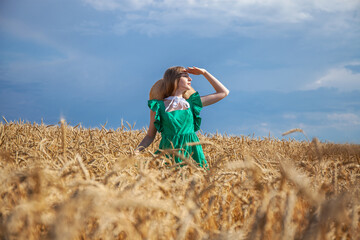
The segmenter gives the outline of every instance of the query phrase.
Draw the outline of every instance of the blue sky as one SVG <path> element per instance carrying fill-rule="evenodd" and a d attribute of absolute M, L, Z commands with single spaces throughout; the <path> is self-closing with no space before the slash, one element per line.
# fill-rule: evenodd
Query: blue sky
<path fill-rule="evenodd" d="M 73 125 L 80 123 L 87 127 L 98 127 L 106 122 L 108 128 L 118 128 L 122 119 L 140 128 L 147 126 L 149 121 L 149 111 L 147 103 L 149 89 L 156 80 L 160 79 L 167 68 L 175 65 L 204 67 L 225 84 L 230 91 L 230 95 L 220 103 L 202 109 L 202 132 L 209 133 L 217 132 L 238 135 L 271 136 L 282 139 L 281 133 L 293 128 L 302 128 L 310 138 L 317 137 L 323 141 L 360 143 L 360 0 L 307 0 L 299 1 L 269 0 L 265 1 L 233 0 L 216 1 L 194 0 L 180 1 L 168 0 L 4 0 L 0 2 L 0 114 L 10 120 L 24 120 L 40 122 L 43 117 L 45 124 L 55 124 L 62 116 Z M 202 96 L 214 92 L 204 77 L 194 76 L 192 85 Z M 301 134 L 294 134 L 290 136 L 300 140 L 304 139 Z"/>

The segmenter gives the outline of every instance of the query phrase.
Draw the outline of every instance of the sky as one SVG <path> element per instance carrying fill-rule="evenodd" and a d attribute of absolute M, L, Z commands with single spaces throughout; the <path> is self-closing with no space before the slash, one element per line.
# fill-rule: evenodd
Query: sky
<path fill-rule="evenodd" d="M 203 108 L 201 132 L 210 134 L 219 133 L 238 136 L 265 137 L 305 140 L 305 135 L 297 133 L 283 137 L 282 133 L 294 128 L 301 128 L 310 140 L 315 137 L 324 142 L 347 143 L 360 143 L 360 0 L 183 0 L 1 0 L 0 5 L 0 115 L 11 121 L 19 120 L 56 125 L 62 117 L 73 126 L 80 123 L 85 127 L 100 127 L 106 123 L 106 127 L 115 129 L 121 126 L 121 121 L 134 125 L 136 129 L 146 128 L 149 123 L 148 94 L 153 83 L 162 77 L 167 68 L 173 66 L 195 66 L 204 68 L 220 80 L 230 91 L 229 96 L 216 104 Z M 193 76 L 192 86 L 203 96 L 215 91 L 203 76 Z"/>

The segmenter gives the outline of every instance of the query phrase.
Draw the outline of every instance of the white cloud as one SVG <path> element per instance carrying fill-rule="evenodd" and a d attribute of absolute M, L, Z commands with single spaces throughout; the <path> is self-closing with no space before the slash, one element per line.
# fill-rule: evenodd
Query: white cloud
<path fill-rule="evenodd" d="M 330 12 L 349 11 L 358 9 L 358 8 L 360 4 L 359 1 L 355 0 L 314 0 L 316 1 L 311 1 L 311 4 L 315 7 L 313 8 L 321 10 L 323 11 Z"/>
<path fill-rule="evenodd" d="M 120 7 L 120 4 L 115 0 L 85 0 L 83 1 L 90 5 L 97 10 L 114 10 Z"/>
<path fill-rule="evenodd" d="M 97 10 L 102 11 L 107 11 L 122 10 L 131 11 L 140 9 L 147 6 L 152 5 L 156 2 L 152 0 L 84 0 L 82 1 L 88 4 Z"/>
<path fill-rule="evenodd" d="M 255 1 L 251 0 L 229 0 L 225 1 L 207 0 L 184 0 L 180 1 L 176 0 L 82 0 L 87 4 L 98 10 L 104 11 L 109 10 L 119 10 L 132 11 L 151 7 L 155 9 L 161 9 L 176 10 L 185 14 L 189 9 L 197 11 L 201 9 L 222 11 L 232 15 L 242 16 L 249 15 L 250 17 L 250 13 L 244 11 L 244 10 L 261 11 L 275 12 L 285 14 L 294 19 L 302 19 L 306 18 L 309 12 L 319 11 L 330 12 L 343 12 L 355 10 L 360 6 L 359 1 L 355 0 L 304 0 L 300 1 L 280 0 L 259 0 Z"/>
<path fill-rule="evenodd" d="M 354 72 L 347 67 L 354 66 L 360 66 L 360 62 L 354 62 L 349 64 L 343 64 L 340 66 L 330 69 L 321 77 L 315 81 L 305 86 L 305 90 L 312 90 L 317 89 L 322 87 L 333 88 L 339 89 L 341 91 L 345 91 L 360 90 L 360 73 Z"/>
<path fill-rule="evenodd" d="M 311 0 L 294 1 L 274 0 L 259 0 L 255 1 L 251 0 L 229 0 L 225 1 L 207 0 L 186 0 L 182 1 L 174 0 L 84 0 L 82 1 L 99 11 L 110 11 L 117 12 L 122 16 L 119 23 L 115 29 L 119 33 L 124 33 L 129 30 L 152 34 L 165 31 L 178 30 L 183 28 L 191 32 L 205 34 L 201 31 L 204 27 L 209 33 L 209 26 L 211 26 L 211 31 L 216 33 L 227 31 L 239 32 L 244 34 L 250 31 L 260 31 L 256 26 L 261 25 L 268 26 L 261 29 L 271 31 L 273 24 L 278 26 L 301 23 L 311 21 L 320 21 L 324 27 L 324 31 L 342 30 L 355 25 L 360 22 L 354 17 L 347 17 L 352 16 L 351 12 L 359 11 L 360 3 L 358 0 L 319 0 L 315 1 Z M 323 16 L 329 13 L 331 16 L 325 17 Z M 316 29 L 319 30 L 319 25 L 316 25 Z M 346 21 L 339 21 L 344 18 Z M 333 19 L 337 21 L 328 21 Z"/>
<path fill-rule="evenodd" d="M 351 126 L 360 125 L 360 116 L 357 115 L 353 113 L 329 113 L 331 114 L 327 114 L 327 119 L 332 123 L 337 126 Z"/>
<path fill-rule="evenodd" d="M 267 137 L 269 134 L 278 138 L 294 138 L 300 140 L 306 140 L 306 137 L 301 133 L 295 133 L 282 137 L 281 134 L 291 129 L 298 128 L 302 129 L 310 140 L 314 137 L 317 137 L 323 140 L 334 140 L 342 142 L 355 142 L 359 143 L 360 119 L 360 112 L 298 112 L 296 113 L 284 113 L 282 116 L 285 120 L 277 119 L 276 121 L 262 122 L 261 119 L 253 121 L 245 124 L 232 126 L 230 132 L 237 134 L 248 135 L 262 136 Z"/>

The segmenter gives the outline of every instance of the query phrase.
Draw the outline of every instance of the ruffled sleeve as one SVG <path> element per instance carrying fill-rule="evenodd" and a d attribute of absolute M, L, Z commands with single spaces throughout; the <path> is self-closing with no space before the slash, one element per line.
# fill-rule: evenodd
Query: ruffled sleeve
<path fill-rule="evenodd" d="M 160 105 L 159 101 L 154 99 L 155 100 L 148 100 L 148 107 L 157 114 L 155 114 L 155 119 L 154 123 L 155 127 L 158 131 L 158 132 L 162 132 L 163 129 L 161 123 L 160 112 L 159 114 Z"/>
<path fill-rule="evenodd" d="M 191 110 L 193 114 L 194 122 L 194 130 L 195 132 L 199 130 L 200 129 L 201 121 L 200 112 L 203 106 L 201 100 L 200 96 L 198 92 L 196 92 L 192 94 L 187 101 L 189 102 Z"/>

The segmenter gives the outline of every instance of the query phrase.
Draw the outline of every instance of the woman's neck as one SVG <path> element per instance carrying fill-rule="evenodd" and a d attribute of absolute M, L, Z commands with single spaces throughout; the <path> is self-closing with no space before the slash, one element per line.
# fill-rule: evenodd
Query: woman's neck
<path fill-rule="evenodd" d="M 183 97 L 183 93 L 184 91 L 179 89 L 177 90 L 176 90 L 173 96 L 182 97 Z"/>

